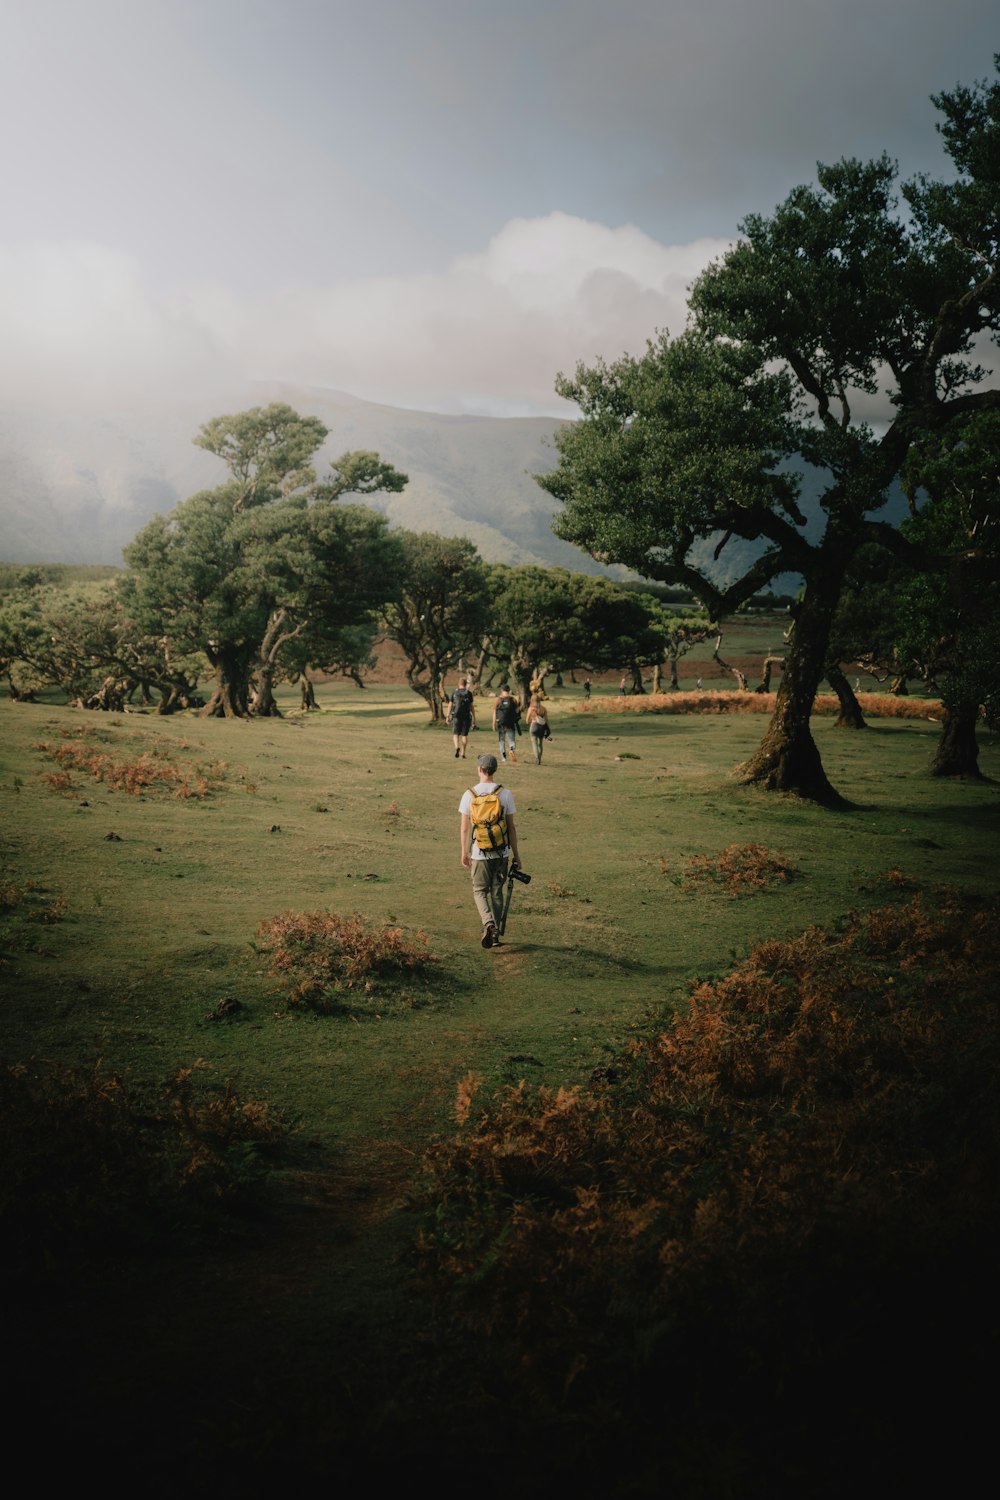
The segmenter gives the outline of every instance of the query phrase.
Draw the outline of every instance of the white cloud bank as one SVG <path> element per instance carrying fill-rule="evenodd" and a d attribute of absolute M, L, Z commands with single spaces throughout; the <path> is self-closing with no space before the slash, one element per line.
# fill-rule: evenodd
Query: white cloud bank
<path fill-rule="evenodd" d="M 382 277 L 287 289 L 251 301 L 221 287 L 193 288 L 165 302 L 147 285 L 137 262 L 113 248 L 77 241 L 0 251 L 0 399 L 8 406 L 84 407 L 213 396 L 248 378 L 286 381 L 341 389 L 366 399 L 431 410 L 505 415 L 558 414 L 566 409 L 553 392 L 555 374 L 598 357 L 640 352 L 658 327 L 678 332 L 686 320 L 686 290 L 697 273 L 726 248 L 721 240 L 666 246 L 632 226 L 614 228 L 556 212 L 541 218 L 510 220 L 481 253 L 460 257 L 439 274 Z"/>

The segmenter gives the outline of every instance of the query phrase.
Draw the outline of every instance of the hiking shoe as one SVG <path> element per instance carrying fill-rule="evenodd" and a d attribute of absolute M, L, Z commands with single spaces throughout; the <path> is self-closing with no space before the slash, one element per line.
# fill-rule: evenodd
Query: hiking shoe
<path fill-rule="evenodd" d="M 484 949 L 492 948 L 496 941 L 496 931 L 495 924 L 490 921 L 484 928 L 481 940 L 481 944 Z"/>
<path fill-rule="evenodd" d="M 454 757 L 459 759 L 460 753 L 459 749 L 456 748 L 454 752 Z"/>

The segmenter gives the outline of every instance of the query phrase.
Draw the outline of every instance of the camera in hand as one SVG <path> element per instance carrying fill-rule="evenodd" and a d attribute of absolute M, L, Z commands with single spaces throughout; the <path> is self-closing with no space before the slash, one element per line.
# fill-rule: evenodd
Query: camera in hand
<path fill-rule="evenodd" d="M 530 884 L 532 877 L 515 865 L 512 865 L 510 871 L 510 877 L 524 884 Z"/>

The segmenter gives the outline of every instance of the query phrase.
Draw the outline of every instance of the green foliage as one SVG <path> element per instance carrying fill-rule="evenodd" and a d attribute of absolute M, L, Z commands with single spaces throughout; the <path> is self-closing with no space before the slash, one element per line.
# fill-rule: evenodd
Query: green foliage
<path fill-rule="evenodd" d="M 560 668 L 585 659 L 580 622 L 576 610 L 574 575 L 563 569 L 545 569 L 531 565 L 512 567 L 498 564 L 489 569 L 492 600 L 490 652 L 501 664 L 501 670 L 517 682 L 525 702 L 533 679 L 543 674 L 547 667 Z"/>
<path fill-rule="evenodd" d="M 577 668 L 589 673 L 620 668 L 622 663 L 645 665 L 659 661 L 666 651 L 666 612 L 653 597 L 629 590 L 607 579 L 559 569 L 544 569 L 531 565 L 512 567 L 495 564 L 490 571 L 492 608 L 488 646 L 490 658 L 517 683 L 526 702 L 534 680 L 541 680 L 547 672 Z"/>
<path fill-rule="evenodd" d="M 896 612 L 900 654 L 917 662 L 922 673 L 938 683 L 946 709 L 984 708 L 991 723 L 1000 720 L 1000 476 L 996 460 L 1000 440 L 1000 412 L 988 412 L 961 419 L 915 443 L 908 456 L 905 477 L 910 493 L 925 492 L 930 499 L 902 525 L 907 538 L 947 564 L 947 568 L 904 580 L 897 594 Z"/>
<path fill-rule="evenodd" d="M 303 418 L 285 403 L 274 403 L 266 408 L 253 408 L 242 413 L 217 417 L 202 426 L 193 442 L 222 459 L 232 475 L 235 485 L 234 508 L 239 509 L 273 500 L 313 481 L 316 475 L 309 463 L 329 433 L 317 418 Z"/>
<path fill-rule="evenodd" d="M 98 565 L 39 563 L 25 564 L 0 562 L 0 598 L 14 591 L 22 592 L 47 585 L 63 587 L 109 582 L 121 575 L 121 569 L 110 565 Z"/>

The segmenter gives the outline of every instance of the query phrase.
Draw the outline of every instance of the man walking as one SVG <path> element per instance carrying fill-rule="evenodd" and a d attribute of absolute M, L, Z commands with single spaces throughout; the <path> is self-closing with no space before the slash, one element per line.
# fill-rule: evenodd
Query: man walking
<path fill-rule="evenodd" d="M 516 748 L 517 726 L 520 713 L 519 705 L 510 692 L 509 684 L 503 683 L 493 707 L 493 728 L 498 737 L 498 746 L 501 759 L 505 762 L 508 758 L 516 764 Z"/>
<path fill-rule="evenodd" d="M 515 820 L 516 807 L 510 791 L 495 781 L 497 758 L 489 752 L 478 757 L 479 782 L 463 794 L 459 806 L 461 864 L 471 870 L 473 896 L 482 924 L 481 945 L 490 949 L 499 943 L 499 924 L 504 880 L 507 876 L 509 860 L 515 867 L 520 865 Z"/>
<path fill-rule="evenodd" d="M 449 716 L 452 727 L 455 758 L 465 758 L 468 736 L 473 726 L 474 710 L 474 696 L 468 685 L 467 678 L 464 676 L 459 679 L 459 684 L 452 696 Z"/>

